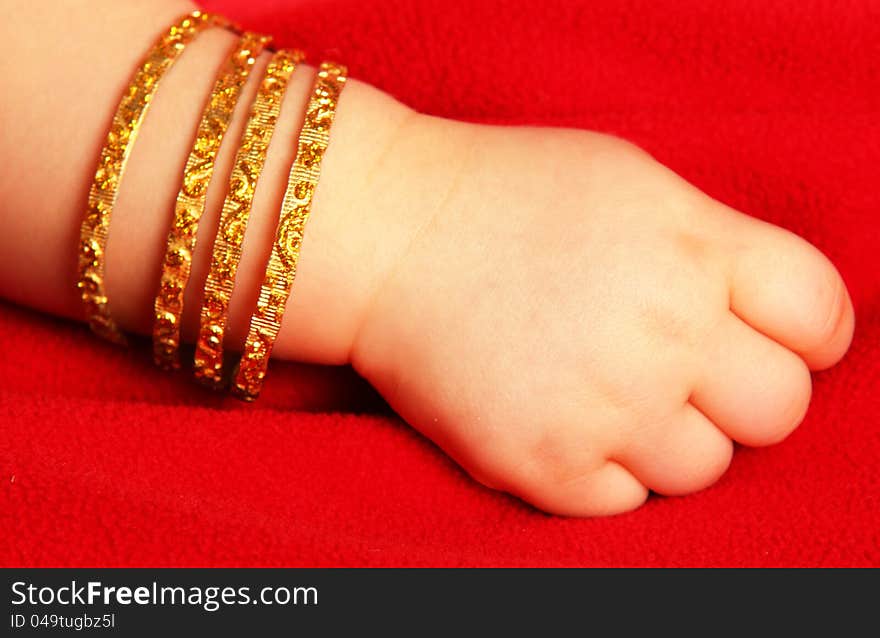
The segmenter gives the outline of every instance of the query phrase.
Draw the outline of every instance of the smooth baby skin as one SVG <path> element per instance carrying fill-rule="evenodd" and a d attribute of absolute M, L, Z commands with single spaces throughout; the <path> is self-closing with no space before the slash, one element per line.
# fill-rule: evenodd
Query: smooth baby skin
<path fill-rule="evenodd" d="M 446 139 L 457 159 L 440 178 L 451 186 L 441 201 L 431 206 L 421 228 L 375 295 L 353 350 L 352 361 L 406 420 L 437 442 L 483 483 L 515 494 L 547 511 L 575 515 L 613 514 L 639 506 L 651 490 L 664 494 L 685 494 L 709 486 L 727 469 L 735 442 L 762 446 L 782 440 L 802 421 L 812 392 L 809 370 L 832 366 L 847 350 L 853 331 L 853 311 L 841 278 L 822 253 L 795 235 L 727 208 L 703 194 L 626 142 L 599 134 L 566 130 L 493 128 L 428 119 L 420 125 L 436 130 L 437 149 Z"/>
<path fill-rule="evenodd" d="M 480 126 L 421 115 L 375 89 L 353 79 L 343 92 L 304 242 L 296 282 L 274 352 L 275 358 L 352 365 L 376 387 L 405 420 L 441 446 L 477 479 L 553 513 L 580 515 L 615 514 L 641 505 L 649 491 L 679 495 L 705 488 L 725 472 L 736 440 L 750 446 L 779 442 L 801 422 L 811 395 L 810 370 L 828 367 L 844 356 L 855 322 L 849 298 L 837 271 L 819 251 L 790 233 L 741 214 L 709 198 L 627 142 L 588 131 Z M 191 6 L 174 0 L 146 4 L 91 0 L 73 5 L 26 8 L 6 2 L 0 34 L 17 56 L 0 65 L 6 89 L 0 97 L 0 153 L 9 168 L 0 175 L 3 210 L 0 238 L 0 296 L 35 308 L 83 319 L 75 287 L 76 241 L 87 190 L 111 114 L 138 58 L 170 20 Z M 131 158 L 112 220 L 107 251 L 107 284 L 111 311 L 125 329 L 148 334 L 170 215 L 203 100 L 234 36 L 217 31 L 199 37 L 164 78 Z M 313 70 L 301 68 L 290 86 L 256 196 L 231 306 L 227 345 L 240 348 L 263 272 Z M 185 301 L 184 336 L 192 341 L 214 232 L 232 158 L 256 82 L 250 81 L 218 157 Z M 97 10 L 116 26 L 112 33 L 89 17 Z M 48 94 L 44 77 L 59 77 Z"/>

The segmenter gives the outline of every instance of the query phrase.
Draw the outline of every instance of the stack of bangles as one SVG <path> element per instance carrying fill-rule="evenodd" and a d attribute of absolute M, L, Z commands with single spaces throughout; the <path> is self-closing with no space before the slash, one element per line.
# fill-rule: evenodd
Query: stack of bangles
<path fill-rule="evenodd" d="M 114 343 L 125 344 L 127 340 L 109 314 L 105 283 L 105 251 L 110 221 L 125 167 L 139 129 L 163 75 L 195 37 L 212 27 L 235 31 L 241 39 L 218 71 L 210 96 L 203 110 L 193 145 L 187 160 L 173 212 L 154 309 L 153 346 L 155 364 L 170 370 L 180 368 L 179 352 L 184 294 L 189 278 L 199 221 L 205 209 L 207 192 L 220 144 L 256 59 L 270 43 L 270 37 L 241 31 L 219 16 L 196 11 L 179 18 L 153 46 L 134 75 L 117 108 L 99 160 L 80 231 L 77 285 L 91 330 Z M 294 281 L 303 235 L 336 107 L 348 73 L 343 66 L 325 61 L 319 67 L 300 131 L 268 265 L 250 324 L 243 354 L 230 378 L 233 395 L 251 401 L 259 395 L 273 346 Z M 272 54 L 252 104 L 230 176 L 205 287 L 194 361 L 195 378 L 219 390 L 227 385 L 223 367 L 223 345 L 229 304 L 251 206 L 285 91 L 294 69 L 305 57 L 297 50 L 280 50 Z"/>

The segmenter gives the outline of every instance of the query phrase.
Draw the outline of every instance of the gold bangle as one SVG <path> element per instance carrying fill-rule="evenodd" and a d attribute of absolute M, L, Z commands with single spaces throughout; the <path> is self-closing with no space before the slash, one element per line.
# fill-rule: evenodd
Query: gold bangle
<path fill-rule="evenodd" d="M 320 174 L 321 161 L 329 142 L 329 133 L 340 94 L 345 84 L 347 71 L 345 67 L 331 62 L 323 62 L 318 72 L 298 142 L 296 158 L 291 169 L 275 239 L 265 277 L 261 287 L 257 308 L 251 319 L 244 351 L 235 374 L 232 393 L 240 399 L 251 401 L 257 398 L 261 390 L 272 348 L 278 333 L 287 301 L 294 281 L 304 230 L 310 211 L 312 199 Z"/>
<path fill-rule="evenodd" d="M 115 343 L 124 344 L 126 339 L 110 316 L 105 285 L 105 251 L 111 214 L 117 198 L 119 184 L 142 122 L 163 75 L 179 56 L 187 44 L 203 31 L 215 26 L 228 26 L 228 22 L 218 16 L 197 11 L 180 18 L 156 41 L 132 79 L 116 110 L 102 151 L 89 194 L 88 205 L 80 230 L 80 242 L 78 250 L 78 276 L 77 287 L 80 293 L 86 317 L 95 333 Z"/>
<path fill-rule="evenodd" d="M 197 379 L 215 388 L 222 386 L 223 358 L 223 342 L 227 321 L 227 314 L 244 236 L 258 179 L 261 173 L 288 79 L 303 56 L 298 51 L 278 51 L 270 61 L 252 107 L 240 147 L 236 155 L 227 195 L 222 208 L 218 230 L 214 243 L 211 265 L 204 289 L 204 301 L 201 310 L 199 331 L 194 362 L 194 371 Z"/>
<path fill-rule="evenodd" d="M 155 363 L 165 369 L 178 369 L 180 365 L 179 356 L 180 326 L 185 290 L 190 276 L 192 255 L 195 248 L 198 225 L 205 208 L 208 186 L 211 179 L 217 153 L 230 121 L 242 89 L 257 58 L 272 38 L 249 32 L 244 35 L 218 72 L 212 91 L 204 108 L 193 146 L 185 166 L 182 184 L 176 200 L 174 215 L 168 236 L 159 290 L 154 302 L 153 349 Z"/>

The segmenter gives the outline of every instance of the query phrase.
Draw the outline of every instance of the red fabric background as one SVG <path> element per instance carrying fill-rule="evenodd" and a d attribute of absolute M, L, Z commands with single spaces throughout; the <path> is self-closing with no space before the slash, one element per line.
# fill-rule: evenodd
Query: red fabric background
<path fill-rule="evenodd" d="M 370 81 L 419 109 L 446 116 L 497 122 L 575 126 L 613 132 L 635 141 L 710 194 L 749 213 L 790 228 L 817 244 L 837 263 L 850 288 L 859 319 L 852 351 L 838 368 L 815 376 L 815 399 L 805 423 L 785 444 L 768 449 L 739 451 L 728 474 L 708 491 L 685 498 L 655 498 L 636 513 L 609 519 L 572 520 L 550 517 L 475 484 L 433 446 L 390 414 L 372 392 L 349 371 L 275 365 L 264 398 L 251 407 L 211 396 L 186 380 L 153 370 L 145 344 L 126 353 L 99 343 L 80 327 L 0 304 L 0 565 L 880 565 L 880 479 L 878 475 L 880 392 L 880 120 L 880 6 L 877 2 L 676 0 L 303 0 L 213 0 L 205 4 L 253 27 L 276 33 L 283 45 L 303 44 L 315 58 L 323 54 L 349 61 L 354 76 Z"/>

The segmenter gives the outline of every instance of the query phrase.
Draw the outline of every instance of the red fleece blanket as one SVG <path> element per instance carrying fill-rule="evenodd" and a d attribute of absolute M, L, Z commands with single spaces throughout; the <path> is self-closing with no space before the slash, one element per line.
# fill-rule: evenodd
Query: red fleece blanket
<path fill-rule="evenodd" d="M 838 368 L 816 375 L 813 405 L 802 427 L 779 447 L 739 450 L 728 474 L 715 487 L 686 498 L 653 498 L 635 513 L 608 519 L 574 520 L 552 517 L 477 485 L 431 444 L 399 420 L 350 370 L 275 364 L 263 399 L 251 406 L 209 395 L 180 374 L 172 377 L 153 369 L 145 342 L 126 352 L 98 342 L 84 328 L 0 303 L 0 564 L 85 566 L 550 565 L 880 565 L 880 432 L 880 195 L 880 6 L 875 2 L 727 0 L 361 0 L 213 0 L 205 4 L 251 27 L 275 33 L 282 45 L 303 45 L 315 60 L 324 55 L 348 61 L 354 76 L 373 83 L 421 110 L 444 116 L 499 123 L 573 126 L 612 132 L 636 142 L 709 194 L 750 214 L 787 227 L 815 243 L 838 265 L 851 291 L 859 320 L 852 351 Z"/>

